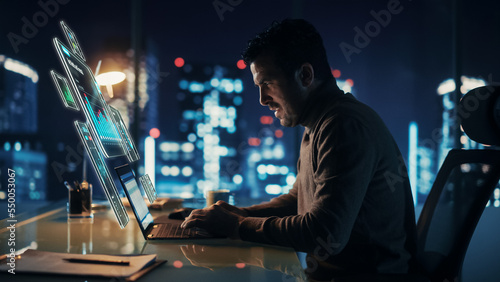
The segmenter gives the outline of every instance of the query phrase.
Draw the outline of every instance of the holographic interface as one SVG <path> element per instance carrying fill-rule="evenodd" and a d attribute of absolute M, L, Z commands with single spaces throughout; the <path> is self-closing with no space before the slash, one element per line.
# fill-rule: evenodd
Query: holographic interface
<path fill-rule="evenodd" d="M 109 106 L 110 112 L 115 122 L 115 124 L 122 138 L 124 146 L 125 146 L 126 154 L 129 161 L 130 162 L 134 162 L 140 159 L 139 152 L 138 154 L 137 148 L 135 145 L 135 143 L 126 127 L 124 122 L 119 111 L 111 106 Z"/>
<path fill-rule="evenodd" d="M 50 71 L 53 82 L 60 95 L 61 99 L 63 102 L 66 108 L 69 108 L 74 110 L 79 111 L 79 108 L 73 95 L 70 89 L 67 81 L 66 78 L 52 70 Z"/>
<path fill-rule="evenodd" d="M 149 175 L 147 174 L 146 174 L 138 178 L 147 196 L 150 203 L 152 204 L 157 198 L 157 193 L 155 188 L 150 179 Z"/>
<path fill-rule="evenodd" d="M 105 101 L 98 85 L 91 70 L 83 61 L 67 48 L 55 37 L 53 42 L 70 82 L 79 101 L 80 105 L 84 112 L 91 129 L 97 137 L 95 141 L 102 150 L 106 157 L 113 157 L 125 155 L 122 145 L 122 139 L 116 128 L 115 123 L 109 113 L 109 107 Z"/>
<path fill-rule="evenodd" d="M 81 59 L 85 61 L 85 56 L 84 58 L 83 52 L 79 44 L 75 34 L 66 24 L 64 21 L 60 21 L 60 24 L 64 34 L 66 38 L 69 43 L 74 54 L 78 55 Z"/>
<path fill-rule="evenodd" d="M 74 124 L 80 137 L 81 141 L 84 145 L 100 181 L 107 198 L 110 203 L 121 228 L 125 227 L 129 221 L 129 217 L 118 193 L 118 191 L 114 183 L 111 175 L 101 154 L 96 146 L 88 125 L 79 121 L 75 121 Z"/>

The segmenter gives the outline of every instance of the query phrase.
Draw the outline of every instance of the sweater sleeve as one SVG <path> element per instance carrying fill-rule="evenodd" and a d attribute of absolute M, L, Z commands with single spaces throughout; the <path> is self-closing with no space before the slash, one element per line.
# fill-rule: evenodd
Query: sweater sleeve
<path fill-rule="evenodd" d="M 296 250 L 310 253 L 327 252 L 331 255 L 339 253 L 346 245 L 359 212 L 370 181 L 374 173 L 377 161 L 377 154 L 374 143 L 375 138 L 369 129 L 360 121 L 345 115 L 324 122 L 312 140 L 312 160 L 307 164 L 302 159 L 302 169 L 309 165 L 313 175 L 313 180 L 309 187 L 301 187 L 301 189 L 312 189 L 314 193 L 312 207 L 303 214 L 262 218 L 248 217 L 241 222 L 239 229 L 240 237 L 244 240 L 292 247 Z"/>
<path fill-rule="evenodd" d="M 297 196 L 296 189 L 295 185 L 288 193 L 272 199 L 271 201 L 249 207 L 243 208 L 247 212 L 250 217 L 262 217 L 277 216 L 282 217 L 290 215 L 297 215 Z"/>

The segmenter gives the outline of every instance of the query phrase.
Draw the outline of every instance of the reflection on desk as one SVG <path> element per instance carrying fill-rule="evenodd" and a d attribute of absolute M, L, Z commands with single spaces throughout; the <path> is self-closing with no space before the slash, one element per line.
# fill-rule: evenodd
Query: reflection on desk
<path fill-rule="evenodd" d="M 223 245 L 219 242 L 216 244 L 192 244 L 181 245 L 180 248 L 186 259 L 194 266 L 206 268 L 216 272 L 223 268 L 234 267 L 241 269 L 251 266 L 259 267 L 267 270 L 280 271 L 283 275 L 284 281 L 293 278 L 306 279 L 302 268 L 298 262 L 296 254 L 288 248 L 283 248 L 271 246 L 265 246 L 237 241 L 233 241 Z"/>
<path fill-rule="evenodd" d="M 168 260 L 167 264 L 161 266 L 146 275 L 138 281 L 162 280 L 175 281 L 303 281 L 303 271 L 295 252 L 291 249 L 251 243 L 228 239 L 174 240 L 155 242 L 145 242 L 137 224 L 131 221 L 124 229 L 120 229 L 111 210 L 95 212 L 93 222 L 68 222 L 65 207 L 60 203 L 52 207 L 28 218 L 19 218 L 16 224 L 15 235 L 15 249 L 19 250 L 30 245 L 39 250 L 66 253 L 94 253 L 120 255 L 133 254 L 157 254 L 159 259 Z M 10 234 L 6 220 L 1 220 L 0 225 L 0 254 L 10 253 L 10 248 L 7 244 Z M 37 276 L 36 281 L 82 281 L 71 277 Z M 32 276 L 26 276 L 16 275 L 16 281 L 34 281 Z M 8 278 L 9 273 L 0 273 L 0 280 Z M 93 279 L 87 281 L 102 281 Z"/>

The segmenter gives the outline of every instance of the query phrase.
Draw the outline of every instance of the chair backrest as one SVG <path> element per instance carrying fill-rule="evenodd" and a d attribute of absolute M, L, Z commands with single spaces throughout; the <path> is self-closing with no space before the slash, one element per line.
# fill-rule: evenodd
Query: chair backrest
<path fill-rule="evenodd" d="M 451 150 L 448 154 L 436 177 L 434 184 L 426 200 L 417 224 L 417 259 L 424 273 L 433 281 L 456 281 L 460 273 L 463 261 L 471 238 L 484 209 L 490 197 L 500 178 L 500 150 Z"/>

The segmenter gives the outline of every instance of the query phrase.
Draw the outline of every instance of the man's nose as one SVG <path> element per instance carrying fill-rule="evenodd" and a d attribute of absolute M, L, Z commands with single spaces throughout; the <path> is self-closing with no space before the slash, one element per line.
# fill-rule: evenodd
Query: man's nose
<path fill-rule="evenodd" d="M 270 96 L 268 95 L 267 94 L 265 90 L 264 92 L 261 88 L 260 91 L 260 104 L 263 106 L 269 105 L 267 104 L 272 100 Z"/>

